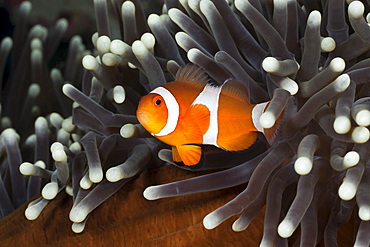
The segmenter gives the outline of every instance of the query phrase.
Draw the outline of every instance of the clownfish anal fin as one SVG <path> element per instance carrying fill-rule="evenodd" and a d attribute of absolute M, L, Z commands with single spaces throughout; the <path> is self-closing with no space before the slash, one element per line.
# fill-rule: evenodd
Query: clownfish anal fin
<path fill-rule="evenodd" d="M 173 161 L 177 162 L 181 162 L 182 160 L 176 147 L 174 145 L 172 148 L 172 155 Z"/>
<path fill-rule="evenodd" d="M 222 93 L 236 99 L 250 103 L 250 96 L 248 87 L 244 84 L 243 83 L 233 79 L 229 79 L 231 80 L 226 80 L 222 86 Z"/>
<path fill-rule="evenodd" d="M 187 64 L 186 66 L 180 67 L 176 74 L 176 78 L 175 79 L 176 81 L 180 81 L 189 82 L 201 85 L 201 86 L 205 86 L 207 84 L 208 78 L 207 74 L 203 71 L 203 69 L 196 65 L 192 64 Z"/>
<path fill-rule="evenodd" d="M 250 131 L 243 135 L 241 135 L 235 138 L 226 140 L 218 140 L 217 143 L 219 147 L 225 150 L 230 151 L 240 151 L 248 149 L 251 145 L 255 143 L 257 139 L 257 132 L 253 131 Z"/>
<path fill-rule="evenodd" d="M 198 164 L 201 158 L 201 147 L 196 145 L 183 145 L 179 146 L 176 146 L 177 151 L 181 159 L 186 166 L 190 166 Z"/>

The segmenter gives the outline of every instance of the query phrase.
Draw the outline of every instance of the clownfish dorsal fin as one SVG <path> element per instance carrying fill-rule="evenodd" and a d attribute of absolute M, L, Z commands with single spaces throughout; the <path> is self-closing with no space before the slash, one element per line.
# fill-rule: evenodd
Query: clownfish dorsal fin
<path fill-rule="evenodd" d="M 176 146 L 176 148 L 181 159 L 186 166 L 190 166 L 198 164 L 201 158 L 201 147 L 196 145 L 183 145 L 179 146 Z"/>
<path fill-rule="evenodd" d="M 205 86 L 207 84 L 208 78 L 207 74 L 205 73 L 203 69 L 196 65 L 192 64 L 187 64 L 186 66 L 180 67 L 176 74 L 176 78 L 175 79 L 176 81 L 180 81 L 189 82 L 201 85 L 201 86 Z"/>
<path fill-rule="evenodd" d="M 238 81 L 234 79 L 229 79 L 225 81 L 222 86 L 222 93 L 229 96 L 233 98 L 239 99 L 243 101 L 248 101 L 246 102 L 250 103 L 250 99 L 249 90 L 247 86 L 239 81 Z"/>

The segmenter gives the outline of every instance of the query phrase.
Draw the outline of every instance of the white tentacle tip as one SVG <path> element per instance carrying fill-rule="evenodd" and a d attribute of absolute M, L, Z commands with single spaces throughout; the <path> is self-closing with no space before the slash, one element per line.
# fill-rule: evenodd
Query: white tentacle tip
<path fill-rule="evenodd" d="M 108 169 L 106 173 L 106 177 L 108 181 L 112 182 L 116 182 L 122 179 L 123 177 L 124 179 L 124 175 L 120 168 L 115 167 L 111 167 L 113 168 Z"/>
<path fill-rule="evenodd" d="M 370 133 L 368 128 L 359 126 L 354 128 L 351 136 L 354 142 L 359 143 L 364 143 L 368 141 L 370 137 Z"/>
<path fill-rule="evenodd" d="M 23 162 L 19 167 L 19 169 L 21 173 L 22 174 L 26 176 L 28 175 L 32 175 L 33 173 L 34 167 L 35 166 L 28 162 Z"/>
<path fill-rule="evenodd" d="M 58 184 L 54 182 L 49 182 L 51 183 L 46 184 L 43 189 L 42 192 L 42 197 L 48 200 L 54 199 L 58 192 Z"/>
<path fill-rule="evenodd" d="M 240 232 L 245 230 L 248 226 L 249 224 L 247 225 L 239 219 L 238 219 L 233 223 L 232 228 L 232 230 L 236 232 Z"/>
<path fill-rule="evenodd" d="M 358 19 L 362 18 L 363 14 L 365 9 L 363 3 L 360 1 L 353 1 L 349 4 L 348 11 L 349 16 L 353 18 L 354 19 Z"/>
<path fill-rule="evenodd" d="M 269 112 L 264 112 L 261 116 L 259 122 L 260 120 L 260 124 L 263 128 L 267 129 L 272 127 L 275 123 L 276 119 L 273 113 Z"/>
<path fill-rule="evenodd" d="M 213 212 L 204 217 L 203 221 L 203 225 L 206 229 L 210 230 L 215 228 L 223 222 L 221 221 L 220 220 L 218 216 Z"/>
<path fill-rule="evenodd" d="M 122 86 L 118 85 L 113 88 L 113 97 L 114 101 L 118 104 L 122 104 L 125 101 L 126 95 L 125 89 Z"/>
<path fill-rule="evenodd" d="M 64 86 L 63 84 L 62 90 L 65 95 L 68 96 L 71 91 L 72 90 L 76 88 L 72 85 L 70 84 L 65 84 Z"/>
<path fill-rule="evenodd" d="M 369 221 L 370 219 L 370 206 L 361 206 L 359 209 L 359 216 L 361 220 L 365 221 Z"/>
<path fill-rule="evenodd" d="M 335 58 L 331 61 L 329 66 L 330 66 L 331 69 L 335 72 L 341 73 L 345 68 L 346 65 L 344 59 L 340 58 L 341 57 L 337 57 Z"/>
<path fill-rule="evenodd" d="M 94 183 L 98 183 L 102 181 L 103 177 L 103 173 L 102 169 L 98 168 L 94 169 L 89 169 L 89 179 Z"/>
<path fill-rule="evenodd" d="M 340 134 L 344 134 L 348 133 L 351 129 L 351 122 L 349 118 L 345 116 L 339 116 L 334 120 L 333 127 L 336 132 L 336 133 Z"/>
<path fill-rule="evenodd" d="M 336 43 L 334 39 L 330 37 L 324 37 L 326 38 L 322 38 L 321 43 L 321 48 L 323 52 L 329 52 L 333 51 L 336 47 Z"/>
<path fill-rule="evenodd" d="M 75 233 L 80 233 L 84 230 L 85 226 L 86 225 L 82 222 L 80 223 L 73 223 L 72 226 L 72 231 Z"/>
<path fill-rule="evenodd" d="M 29 220 L 33 220 L 37 219 L 37 218 L 39 215 L 41 211 L 39 211 L 37 207 L 28 207 L 25 211 L 25 217 Z"/>
<path fill-rule="evenodd" d="M 366 109 L 367 110 L 362 110 L 358 112 L 355 118 L 356 123 L 360 126 L 366 127 L 370 125 L 370 111 Z"/>
<path fill-rule="evenodd" d="M 295 161 L 294 168 L 297 173 L 298 174 L 303 175 L 307 175 L 312 169 L 312 160 L 307 157 L 300 157 Z"/>
<path fill-rule="evenodd" d="M 151 186 L 147 188 L 146 188 L 143 193 L 144 198 L 146 198 L 148 200 L 155 200 L 160 198 L 158 194 L 157 186 Z"/>
<path fill-rule="evenodd" d="M 133 53 L 137 56 L 143 56 L 147 53 L 149 52 L 143 42 L 139 40 L 135 40 L 137 41 L 134 41 L 132 45 L 132 49 Z"/>
<path fill-rule="evenodd" d="M 346 183 L 344 182 L 339 188 L 338 192 L 339 196 L 342 200 L 351 200 L 355 196 L 357 189 L 357 188 L 354 184 L 350 183 Z"/>
<path fill-rule="evenodd" d="M 96 59 L 96 58 L 90 55 L 85 55 L 82 60 L 82 64 L 85 69 L 93 71 L 97 70 L 99 68 L 99 64 Z"/>
<path fill-rule="evenodd" d="M 109 37 L 104 35 L 102 36 L 100 36 L 97 40 L 97 45 L 96 43 L 97 49 L 97 50 L 103 53 L 105 53 L 109 52 L 110 48 L 111 41 Z"/>
<path fill-rule="evenodd" d="M 85 207 L 77 205 L 77 206 L 71 209 L 69 216 L 70 220 L 75 223 L 79 223 L 83 221 L 87 217 L 88 213 L 87 209 Z"/>
<path fill-rule="evenodd" d="M 353 167 L 353 166 L 357 165 L 360 159 L 360 155 L 355 151 L 348 151 L 350 152 L 346 153 L 343 159 L 343 165 L 347 168 Z"/>
<path fill-rule="evenodd" d="M 348 74 L 341 74 L 341 75 L 337 77 L 337 79 L 333 82 L 334 88 L 338 93 L 342 92 L 346 90 L 350 84 L 350 78 Z"/>
<path fill-rule="evenodd" d="M 293 225 L 289 222 L 285 221 L 283 221 L 279 224 L 278 229 L 278 233 L 281 237 L 286 238 L 290 237 L 293 233 L 295 229 Z"/>

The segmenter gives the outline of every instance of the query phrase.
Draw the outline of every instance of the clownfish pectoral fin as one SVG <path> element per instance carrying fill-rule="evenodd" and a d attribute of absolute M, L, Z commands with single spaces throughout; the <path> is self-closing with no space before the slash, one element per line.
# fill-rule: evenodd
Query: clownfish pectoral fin
<path fill-rule="evenodd" d="M 186 66 L 180 67 L 176 74 L 175 79 L 177 81 L 181 81 L 194 83 L 198 84 L 203 87 L 207 84 L 208 78 L 207 74 L 203 71 L 203 69 L 196 65 L 192 64 L 187 64 Z"/>
<path fill-rule="evenodd" d="M 189 114 L 191 117 L 193 121 L 193 123 L 197 123 L 197 127 L 193 127 L 198 129 L 200 130 L 192 130 L 190 132 L 198 135 L 198 138 L 202 138 L 203 134 L 208 130 L 210 123 L 210 112 L 208 108 L 204 105 L 200 104 L 196 104 L 191 106 L 189 110 Z M 196 133 L 199 132 L 200 131 L 200 133 Z"/>
<path fill-rule="evenodd" d="M 201 158 L 201 148 L 200 146 L 192 145 L 182 145 L 176 147 L 179 155 L 181 158 L 181 159 L 186 166 L 190 166 L 198 164 Z"/>
<path fill-rule="evenodd" d="M 181 162 L 182 160 L 176 147 L 174 145 L 172 148 L 172 155 L 173 161 L 177 162 Z"/>
<path fill-rule="evenodd" d="M 219 140 L 217 141 L 217 145 L 221 148 L 228 151 L 240 151 L 248 149 L 248 148 L 256 142 L 257 138 L 257 132 L 253 131 L 251 131 L 247 133 L 231 140 L 230 139 L 226 140 Z"/>

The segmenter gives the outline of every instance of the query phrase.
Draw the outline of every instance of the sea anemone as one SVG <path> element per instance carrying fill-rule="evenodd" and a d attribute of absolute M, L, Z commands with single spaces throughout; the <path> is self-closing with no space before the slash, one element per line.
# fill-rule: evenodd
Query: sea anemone
<path fill-rule="evenodd" d="M 368 162 L 370 153 L 369 65 L 370 31 L 364 11 L 370 7 L 367 1 L 305 1 L 283 0 L 266 1 L 238 0 L 232 1 L 212 0 L 165 1 L 161 15 L 151 14 L 146 18 L 140 0 L 112 2 L 119 28 L 118 32 L 112 32 L 108 4 L 106 0 L 94 0 L 97 31 L 92 37 L 94 51 L 88 52 L 78 36 L 71 38 L 63 74 L 60 69 L 53 69 L 48 74 L 46 64 L 54 52 L 68 23 L 61 19 L 49 30 L 37 25 L 29 31 L 23 30 L 31 7 L 29 1 L 20 5 L 20 18 L 13 39 L 6 38 L 1 42 L 0 71 L 2 72 L 12 44 L 14 42 L 10 74 L 3 86 L 2 101 L 1 144 L 0 210 L 3 217 L 41 192 L 41 197 L 29 203 L 25 213 L 28 220 L 36 219 L 48 203 L 63 189 L 74 198 L 69 214 L 73 232 L 82 232 L 91 212 L 120 189 L 125 190 L 139 172 L 146 171 L 149 175 L 153 169 L 170 164 L 189 170 L 213 170 L 192 178 L 146 188 L 143 192 L 144 198 L 151 200 L 241 186 L 246 188 L 224 205 L 204 216 L 203 224 L 206 229 L 214 229 L 234 215 L 241 215 L 231 226 L 236 233 L 247 229 L 253 219 L 266 208 L 261 246 L 315 246 L 322 240 L 326 246 L 338 246 L 338 227 L 353 221 L 355 230 L 354 246 L 368 246 L 370 242 L 370 171 Z M 285 114 L 276 142 L 270 147 L 262 135 L 250 149 L 240 152 L 228 152 L 212 147 L 202 147 L 204 152 L 200 164 L 190 167 L 173 161 L 169 147 L 151 136 L 137 121 L 135 113 L 140 97 L 157 87 L 173 80 L 178 68 L 189 63 L 196 64 L 208 74 L 212 83 L 220 84 L 232 77 L 248 86 L 252 103 L 271 101 L 259 122 L 263 128 L 270 128 L 284 110 Z"/>

